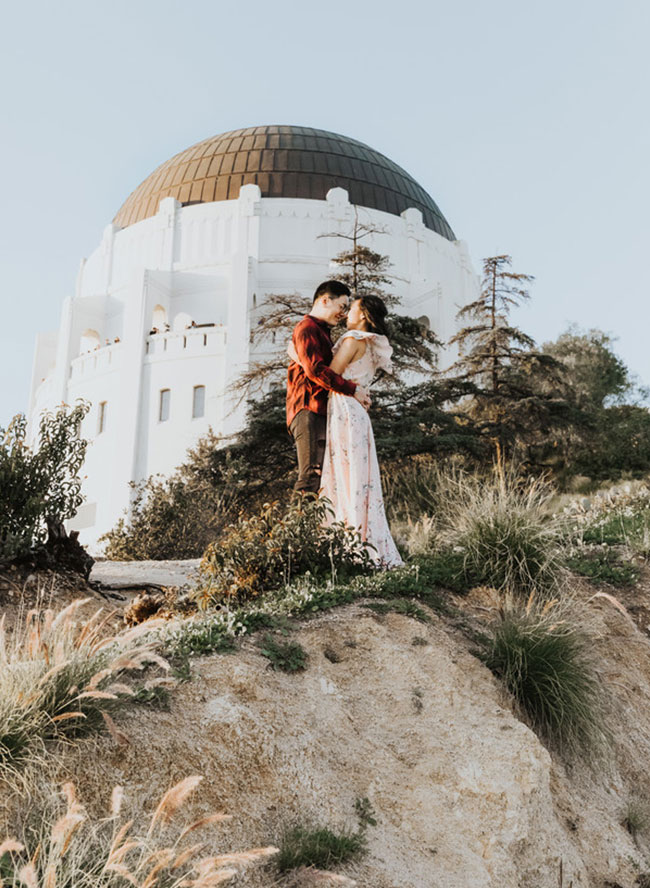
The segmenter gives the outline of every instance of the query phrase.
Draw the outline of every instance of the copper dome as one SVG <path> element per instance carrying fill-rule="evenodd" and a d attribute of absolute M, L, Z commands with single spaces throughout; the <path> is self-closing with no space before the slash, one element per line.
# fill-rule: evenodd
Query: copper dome
<path fill-rule="evenodd" d="M 422 212 L 425 225 L 447 239 L 455 240 L 454 233 L 431 197 L 407 172 L 383 155 L 357 140 L 322 130 L 295 126 L 261 126 L 231 131 L 202 141 L 176 155 L 162 164 L 135 189 L 116 214 L 114 222 L 122 228 L 156 214 L 161 198 L 172 196 L 185 205 L 237 198 L 242 185 L 252 183 L 259 185 L 263 197 L 324 199 L 329 189 L 339 186 L 347 190 L 351 203 L 399 215 L 405 208 L 414 207 Z"/>

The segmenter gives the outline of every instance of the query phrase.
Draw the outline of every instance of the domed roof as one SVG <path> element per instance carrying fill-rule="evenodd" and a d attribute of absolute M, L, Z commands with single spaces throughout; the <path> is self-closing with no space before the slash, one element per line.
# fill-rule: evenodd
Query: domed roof
<path fill-rule="evenodd" d="M 263 197 L 324 199 L 331 188 L 339 186 L 347 190 L 351 203 L 399 215 L 405 208 L 414 207 L 422 212 L 425 225 L 451 241 L 455 239 L 453 232 L 432 198 L 407 172 L 383 155 L 359 141 L 323 130 L 294 126 L 261 126 L 231 131 L 202 141 L 176 155 L 161 165 L 139 185 L 123 204 L 113 220 L 118 226 L 124 227 L 154 215 L 162 198 L 172 196 L 184 205 L 237 198 L 242 185 L 251 183 L 259 185 Z"/>

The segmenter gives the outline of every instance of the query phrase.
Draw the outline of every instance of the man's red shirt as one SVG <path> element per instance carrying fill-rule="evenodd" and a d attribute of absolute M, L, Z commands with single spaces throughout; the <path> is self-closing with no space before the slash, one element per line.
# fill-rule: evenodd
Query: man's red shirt
<path fill-rule="evenodd" d="M 329 366 L 333 357 L 333 352 L 329 324 L 310 315 L 306 315 L 294 328 L 292 340 L 300 363 L 291 362 L 288 371 L 286 410 L 288 427 L 299 410 L 306 409 L 321 415 L 327 415 L 327 403 L 329 390 L 347 395 L 355 395 L 356 384 L 333 372 Z"/>

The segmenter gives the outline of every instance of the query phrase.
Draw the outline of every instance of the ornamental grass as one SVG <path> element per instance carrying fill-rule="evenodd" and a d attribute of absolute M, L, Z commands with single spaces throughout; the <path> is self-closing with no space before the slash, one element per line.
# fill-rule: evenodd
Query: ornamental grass
<path fill-rule="evenodd" d="M 135 692 L 125 680 L 130 672 L 154 664 L 164 670 L 168 670 L 168 663 L 154 651 L 151 644 L 142 643 L 142 636 L 161 623 L 152 621 L 115 636 L 107 633 L 108 617 L 100 610 L 88 619 L 77 620 L 79 609 L 91 599 L 75 601 L 57 614 L 51 609 L 29 611 L 10 633 L 3 617 L 0 621 L 0 777 L 6 776 L 28 757 L 37 756 L 44 740 L 75 735 L 105 725 L 118 739 L 120 733 L 109 713 Z M 146 683 L 148 688 L 161 682 L 160 676 Z"/>

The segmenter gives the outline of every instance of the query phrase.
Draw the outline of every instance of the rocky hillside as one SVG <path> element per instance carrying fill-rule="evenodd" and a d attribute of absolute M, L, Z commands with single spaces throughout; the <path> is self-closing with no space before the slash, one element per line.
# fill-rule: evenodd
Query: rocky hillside
<path fill-rule="evenodd" d="M 643 586 L 634 590 L 634 619 L 606 597 L 591 598 L 595 590 L 584 587 L 583 605 L 591 620 L 604 681 L 609 686 L 613 740 L 607 761 L 591 767 L 579 761 L 568 764 L 548 750 L 516 714 L 502 687 L 475 656 L 465 636 L 435 612 L 427 624 L 397 613 L 376 614 L 358 603 L 320 614 L 293 627 L 291 637 L 305 647 L 309 657 L 306 670 L 291 674 L 272 670 L 260 651 L 258 635 L 250 636 L 235 653 L 201 657 L 192 662 L 192 678 L 173 689 L 169 711 L 128 709 L 117 720 L 130 742 L 117 745 L 109 736 L 83 740 L 68 749 L 59 776 L 76 780 L 81 797 L 99 803 L 116 783 L 124 786 L 135 817 L 152 810 L 165 789 L 188 774 L 205 775 L 195 813 L 219 810 L 235 815 L 232 821 L 218 827 L 222 850 L 276 844 L 291 825 L 326 826 L 333 830 L 356 829 L 355 801 L 368 798 L 377 823 L 367 828 L 368 853 L 335 869 L 366 888 L 631 888 L 650 884 L 648 846 L 640 828 L 634 838 L 623 822 L 633 806 L 643 804 L 650 751 L 650 646 Z M 258 869 L 236 884 L 255 886 L 284 885 L 277 874 Z M 466 612 L 489 616 L 492 602 L 476 593 L 461 601 Z"/>

